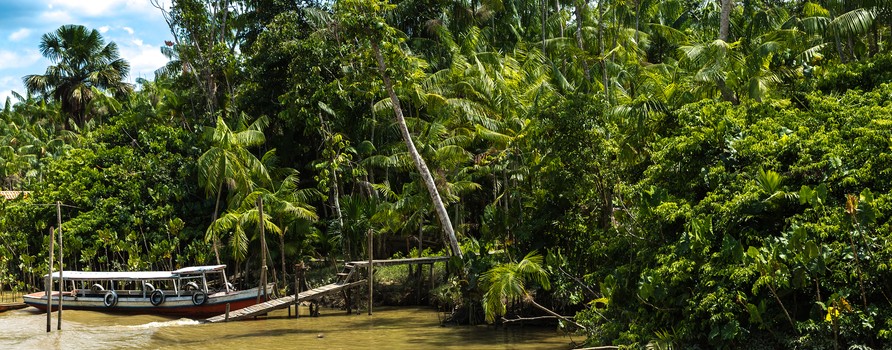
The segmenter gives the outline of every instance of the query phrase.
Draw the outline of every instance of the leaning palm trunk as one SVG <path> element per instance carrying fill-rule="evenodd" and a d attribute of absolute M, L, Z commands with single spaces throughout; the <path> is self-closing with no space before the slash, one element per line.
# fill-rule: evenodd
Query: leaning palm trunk
<path fill-rule="evenodd" d="M 572 320 L 549 309 L 537 303 L 533 299 L 531 295 L 525 295 L 525 301 L 529 303 L 535 307 L 552 316 L 569 323 L 579 328 L 579 329 L 586 330 L 586 328 Z"/>
<path fill-rule="evenodd" d="M 407 145 L 408 150 L 421 176 L 430 196 L 442 227 L 449 239 L 452 253 L 456 256 L 461 257 L 463 256 L 448 214 L 443 203 L 431 174 L 425 162 L 418 152 L 409 133 L 402 111 L 399 100 L 395 93 L 389 75 L 386 70 L 386 66 L 378 44 L 373 41 L 372 46 L 378 65 L 379 71 L 392 104 L 393 108 L 402 137 Z"/>

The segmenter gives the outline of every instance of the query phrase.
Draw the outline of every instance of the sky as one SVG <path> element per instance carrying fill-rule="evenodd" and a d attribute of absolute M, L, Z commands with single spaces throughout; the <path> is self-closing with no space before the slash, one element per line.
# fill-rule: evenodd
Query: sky
<path fill-rule="evenodd" d="M 160 10 L 152 6 L 151 0 L 0 0 L 0 107 L 13 90 L 24 96 L 26 91 L 22 82 L 23 76 L 31 74 L 44 74 L 47 66 L 54 64 L 40 55 L 39 46 L 42 35 L 54 31 L 63 25 L 76 24 L 100 31 L 106 43 L 113 41 L 118 45 L 119 55 L 130 63 L 131 69 L 127 81 L 132 83 L 138 78 L 153 79 L 155 70 L 163 66 L 168 61 L 159 51 L 165 40 L 172 40 L 172 36 Z M 169 7 L 171 0 L 157 0 L 162 6 Z"/>

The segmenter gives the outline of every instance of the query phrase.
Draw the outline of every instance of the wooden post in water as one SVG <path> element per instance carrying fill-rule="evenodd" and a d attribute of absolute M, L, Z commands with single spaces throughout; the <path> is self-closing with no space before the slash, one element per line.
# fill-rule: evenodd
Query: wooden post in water
<path fill-rule="evenodd" d="M 224 322 L 228 322 L 230 314 L 230 303 L 226 303 L 225 308 L 225 315 Z"/>
<path fill-rule="evenodd" d="M 300 304 L 297 303 L 297 297 L 300 293 L 300 288 L 298 284 L 297 275 L 301 273 L 299 264 L 294 264 L 294 318 L 296 319 L 300 318 Z M 291 310 L 290 306 L 287 310 Z M 292 315 L 288 315 L 289 317 Z"/>
<path fill-rule="evenodd" d="M 56 205 L 57 213 L 57 217 L 59 248 L 59 262 L 60 266 L 59 293 L 60 293 L 58 305 L 57 326 L 57 330 L 61 330 L 63 301 L 62 292 L 64 289 L 64 285 L 63 272 L 64 268 L 63 261 L 63 243 L 61 215 L 61 202 L 57 201 Z"/>
<path fill-rule="evenodd" d="M 430 263 L 429 266 L 429 278 L 430 288 L 427 290 L 431 291 L 434 289 L 435 285 L 434 286 L 433 273 L 434 263 Z M 428 305 L 432 305 L 432 298 L 430 298 L 430 293 L 429 291 L 428 296 L 429 296 Z"/>
<path fill-rule="evenodd" d="M 295 299 L 294 298 L 295 317 L 296 319 L 300 317 L 298 297 L 300 292 L 302 292 L 306 283 L 305 280 L 305 273 L 307 268 L 303 261 L 295 265 L 295 285 L 294 289 Z"/>
<path fill-rule="evenodd" d="M 49 249 L 49 256 L 48 273 L 45 286 L 46 286 L 47 308 L 47 312 L 46 331 L 49 332 L 51 331 L 51 298 L 53 286 L 52 276 L 53 270 L 53 261 L 54 243 L 55 239 L 54 234 L 54 228 L 50 226 Z"/>
<path fill-rule="evenodd" d="M 373 266 L 373 232 L 370 228 L 367 233 L 368 237 L 368 254 L 369 258 L 368 271 L 368 286 L 369 292 L 368 311 L 368 315 L 372 315 L 373 297 L 373 275 L 374 271 Z"/>

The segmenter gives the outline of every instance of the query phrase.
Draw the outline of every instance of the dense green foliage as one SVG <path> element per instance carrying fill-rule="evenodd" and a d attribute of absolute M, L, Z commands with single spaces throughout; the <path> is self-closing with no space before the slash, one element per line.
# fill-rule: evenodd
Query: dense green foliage
<path fill-rule="evenodd" d="M 331 2 L 180 0 L 163 10 L 174 38 L 162 51 L 172 61 L 132 93 L 97 86 L 88 107 L 75 112 L 49 90 L 8 101 L 1 115 L 0 175 L 4 189 L 31 191 L 26 197 L 0 203 L 1 281 L 32 289 L 46 268 L 47 231 L 56 224 L 55 202 L 61 202 L 67 269 L 161 269 L 219 261 L 237 271 L 254 272 L 261 260 L 260 227 L 265 228 L 274 273 L 286 279 L 290 264 L 307 258 L 356 259 L 374 248 L 376 257 L 449 250 L 448 219 L 462 245 L 464 257 L 450 261 L 451 276 L 435 291 L 440 300 L 458 307 L 454 318 L 471 323 L 549 314 L 594 345 L 711 348 L 794 348 L 881 347 L 892 342 L 892 182 L 892 63 L 889 2 L 873 2 L 511 1 L 479 2 L 346 0 Z M 421 156 L 432 177 L 426 180 L 413 152 Z M 377 238 L 375 248 L 363 244 L 369 231 Z M 434 186 L 446 210 L 437 213 Z"/>

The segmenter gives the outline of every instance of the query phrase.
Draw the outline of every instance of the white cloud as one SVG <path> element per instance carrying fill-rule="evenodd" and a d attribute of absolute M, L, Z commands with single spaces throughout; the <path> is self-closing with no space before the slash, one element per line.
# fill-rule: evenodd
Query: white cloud
<path fill-rule="evenodd" d="M 41 57 L 37 51 L 30 50 L 15 52 L 12 51 L 0 50 L 0 62 L 3 62 L 0 66 L 0 71 L 7 69 L 14 69 L 27 67 L 37 62 Z"/>
<path fill-rule="evenodd" d="M 12 89 L 18 87 L 19 81 L 11 76 L 4 76 L 0 78 L 0 109 L 2 107 L 8 97 L 11 97 L 15 103 L 15 99 L 12 95 Z"/>
<path fill-rule="evenodd" d="M 160 47 L 146 44 L 140 39 L 136 39 L 126 45 L 122 45 L 120 48 L 121 57 L 128 61 L 131 66 L 129 80 L 132 82 L 139 77 L 150 79 L 154 79 L 154 71 L 166 64 L 168 60 L 160 51 Z"/>
<path fill-rule="evenodd" d="M 99 27 L 98 30 L 100 33 L 104 34 L 110 30 L 110 27 L 106 25 L 106 26 Z"/>
<path fill-rule="evenodd" d="M 146 0 L 80 0 L 76 1 L 68 0 L 49 0 L 49 9 L 57 8 L 72 12 L 76 15 L 81 15 L 89 17 L 102 17 L 119 15 L 123 12 L 131 13 L 152 14 L 156 14 L 160 16 L 160 11 L 153 7 L 150 1 Z"/>
<path fill-rule="evenodd" d="M 134 33 L 134 30 L 132 28 L 128 27 L 123 27 L 122 29 L 126 31 L 131 35 L 135 34 Z"/>
<path fill-rule="evenodd" d="M 55 10 L 51 11 L 43 12 L 39 17 L 39 21 L 45 23 L 69 23 L 73 22 L 73 18 L 69 12 L 61 10 Z"/>
<path fill-rule="evenodd" d="M 26 28 L 21 28 L 8 36 L 8 39 L 12 41 L 18 41 L 23 39 L 29 36 L 31 32 L 32 31 Z"/>
<path fill-rule="evenodd" d="M 15 104 L 16 100 L 13 96 L 12 94 L 12 90 L 0 90 L 0 108 L 6 104 L 7 98 L 11 99 L 11 104 Z"/>

